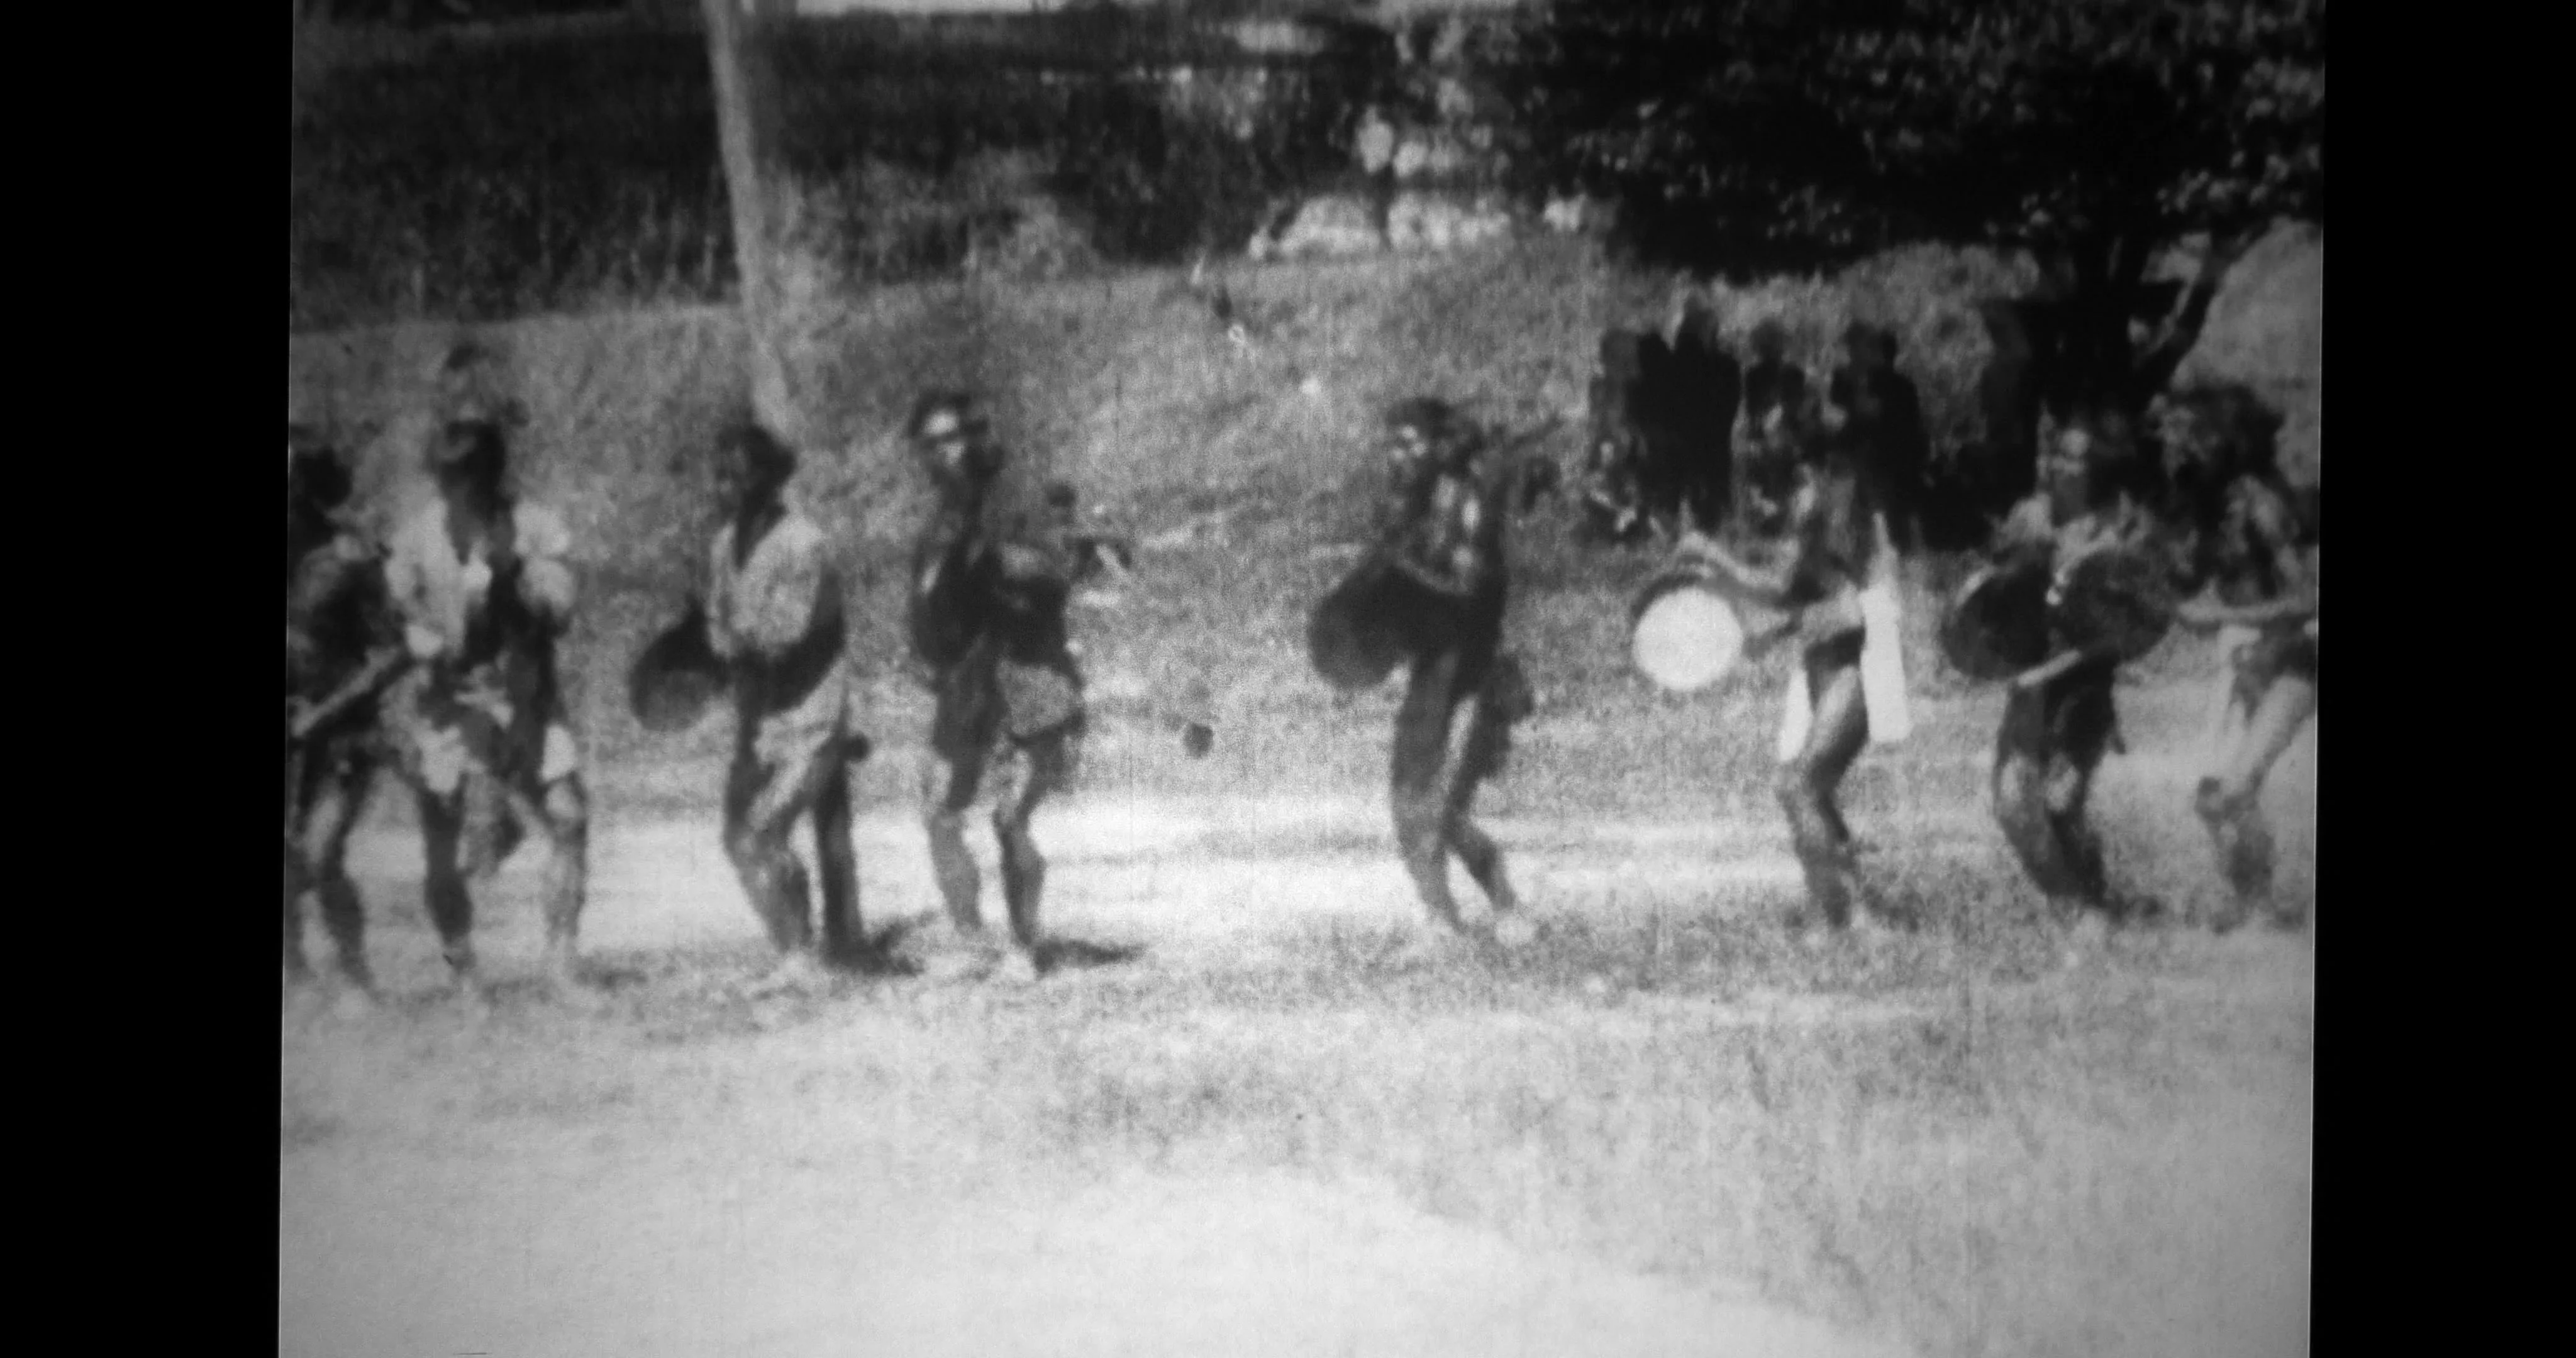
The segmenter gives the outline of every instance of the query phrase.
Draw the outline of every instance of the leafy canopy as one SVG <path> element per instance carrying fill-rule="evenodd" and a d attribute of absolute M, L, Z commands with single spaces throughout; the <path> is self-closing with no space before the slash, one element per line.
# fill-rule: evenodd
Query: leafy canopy
<path fill-rule="evenodd" d="M 1911 239 L 1974 241 L 2088 253 L 2167 241 L 2192 233 L 2243 234 L 2283 215 L 2322 220 L 2325 0 L 1556 0 L 1519 43 L 1511 69 L 1528 122 L 1521 166 L 1541 189 L 1579 188 L 1620 202 L 1628 242 L 1650 255 L 1731 272 L 1815 265 Z"/>

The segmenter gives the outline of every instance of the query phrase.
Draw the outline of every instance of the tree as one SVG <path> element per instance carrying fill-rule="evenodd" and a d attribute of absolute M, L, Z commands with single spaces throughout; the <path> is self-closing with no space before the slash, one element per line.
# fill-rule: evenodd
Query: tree
<path fill-rule="evenodd" d="M 2308 0 L 1556 0 L 1518 46 L 1511 72 L 1527 117 L 1521 166 L 1537 189 L 1579 188 L 1619 202 L 1624 241 L 1643 256 L 1733 275 L 1823 265 L 1916 239 L 2027 248 L 2042 260 L 2051 283 L 2027 304 L 2051 409 L 2141 409 L 2197 334 L 2217 274 L 2256 233 L 2283 215 L 2322 221 L 2325 0 Z M 2165 316 L 2178 289 L 2147 285 L 2144 272 L 2158 251 L 2205 231 L 2214 249 L 2167 335 L 2134 340 L 2131 322 Z"/>
<path fill-rule="evenodd" d="M 747 18 L 736 9 L 741 0 L 702 0 L 719 125 L 719 140 L 730 205 L 746 335 L 752 360 L 752 406 L 757 417 L 769 429 L 792 440 L 803 433 L 795 421 L 773 323 L 777 311 L 766 196 L 759 152 L 762 111 L 768 106 L 754 86 L 763 68 L 744 53 Z"/>

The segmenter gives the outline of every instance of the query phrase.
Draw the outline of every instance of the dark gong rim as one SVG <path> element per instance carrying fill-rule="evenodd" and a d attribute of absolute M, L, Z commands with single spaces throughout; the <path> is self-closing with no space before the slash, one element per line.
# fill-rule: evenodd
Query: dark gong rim
<path fill-rule="evenodd" d="M 2130 661 L 2151 651 L 2173 630 L 2176 601 L 2158 562 L 2136 552 L 2116 551 L 2096 554 L 2074 564 L 2053 621 L 2061 631 L 2085 644 L 2108 646 Z"/>
<path fill-rule="evenodd" d="M 1944 656 L 1958 672 L 1976 679 L 2000 679 L 2045 661 L 2048 642 L 2047 573 L 2036 567 L 1987 566 L 1972 575 L 1954 595 L 1938 634 Z"/>

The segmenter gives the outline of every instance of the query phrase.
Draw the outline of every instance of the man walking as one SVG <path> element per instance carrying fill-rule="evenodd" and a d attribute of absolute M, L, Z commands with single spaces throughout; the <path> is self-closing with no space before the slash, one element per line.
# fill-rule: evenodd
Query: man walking
<path fill-rule="evenodd" d="M 385 571 L 414 669 L 397 704 L 404 770 L 416 793 L 426 849 L 428 909 L 461 994 L 476 1004 L 484 998 L 471 939 L 473 906 L 467 878 L 489 876 L 532 826 L 553 848 L 545 882 L 546 972 L 560 990 L 578 985 L 575 942 L 587 881 L 588 799 L 557 676 L 556 649 L 576 604 L 569 532 L 552 510 L 517 499 L 506 487 L 507 449 L 499 423 L 467 418 L 448 422 L 432 441 L 429 458 L 438 496 L 396 532 Z"/>
<path fill-rule="evenodd" d="M 823 532 L 786 494 L 797 456 L 763 427 L 747 422 L 723 433 L 717 448 L 718 490 L 727 517 L 710 550 L 709 648 L 730 670 L 738 733 L 724 794 L 723 843 L 780 960 L 771 987 L 798 990 L 818 982 L 825 961 L 846 960 L 861 944 L 848 765 L 864 757 L 868 742 L 853 729 L 852 685 L 845 661 L 842 583 Z M 807 876 L 789 838 L 799 819 L 811 821 L 822 882 L 822 929 L 819 949 L 814 936 Z"/>

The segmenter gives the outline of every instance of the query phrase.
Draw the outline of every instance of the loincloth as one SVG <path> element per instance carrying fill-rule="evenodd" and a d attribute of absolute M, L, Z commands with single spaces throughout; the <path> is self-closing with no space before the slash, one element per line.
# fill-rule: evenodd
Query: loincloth
<path fill-rule="evenodd" d="M 931 742 L 935 751 L 950 759 L 969 759 L 986 753 L 998 737 L 1021 744 L 1059 733 L 1080 733 L 1086 721 L 1082 676 L 1070 655 L 1061 653 L 1034 661 L 1004 656 L 996 645 L 979 644 L 964 661 L 939 675 L 935 688 L 937 702 Z"/>

